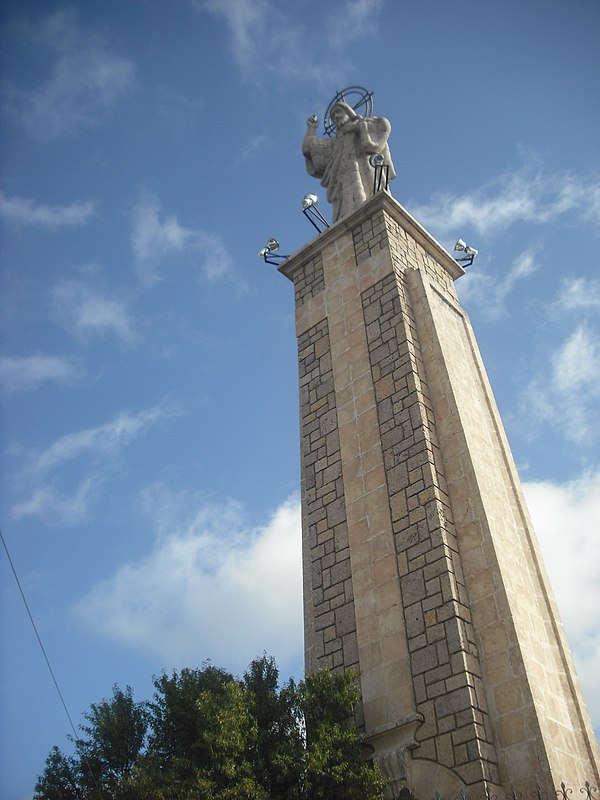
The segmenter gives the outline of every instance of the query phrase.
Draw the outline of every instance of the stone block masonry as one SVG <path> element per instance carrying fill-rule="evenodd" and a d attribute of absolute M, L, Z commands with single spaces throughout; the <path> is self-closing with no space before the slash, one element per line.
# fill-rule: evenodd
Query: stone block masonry
<path fill-rule="evenodd" d="M 300 404 L 302 427 L 301 448 L 304 540 L 304 586 L 305 618 L 310 626 L 306 641 L 306 660 L 309 671 L 322 666 L 333 668 L 358 668 L 358 655 L 356 643 L 356 628 L 340 446 L 328 327 L 325 319 L 298 337 Z"/>
<path fill-rule="evenodd" d="M 418 731 L 419 755 L 453 769 L 470 784 L 477 780 L 498 784 L 496 761 L 476 646 L 450 505 L 446 490 L 429 393 L 412 310 L 408 302 L 405 272 L 386 277 L 362 294 L 363 313 L 366 326 L 371 372 L 375 386 L 380 438 L 382 446 L 405 622 L 406 636 L 417 711 L 429 722 Z"/>
<path fill-rule="evenodd" d="M 362 697 L 359 721 L 388 782 L 391 797 L 406 783 L 417 798 L 501 790 L 532 791 L 536 785 L 551 793 L 555 779 L 579 785 L 598 778 L 598 752 L 521 495 L 514 465 L 468 320 L 458 301 L 453 283 L 463 272 L 449 254 L 384 191 L 295 254 L 279 269 L 294 282 L 299 359 L 306 668 L 354 669 L 359 673 Z"/>

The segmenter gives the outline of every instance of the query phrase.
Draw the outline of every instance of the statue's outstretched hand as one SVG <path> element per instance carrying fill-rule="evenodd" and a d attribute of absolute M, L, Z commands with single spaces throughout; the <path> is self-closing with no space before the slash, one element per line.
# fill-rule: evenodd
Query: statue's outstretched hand
<path fill-rule="evenodd" d="M 313 114 L 307 120 L 307 128 L 308 132 L 314 134 L 318 126 L 318 117 Z"/>

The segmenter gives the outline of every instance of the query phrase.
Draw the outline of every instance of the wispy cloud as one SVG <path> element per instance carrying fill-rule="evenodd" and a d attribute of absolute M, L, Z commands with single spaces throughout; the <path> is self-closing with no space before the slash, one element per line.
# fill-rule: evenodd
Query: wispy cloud
<path fill-rule="evenodd" d="M 157 97 L 157 110 L 165 123 L 172 130 L 184 135 L 190 135 L 191 127 L 199 124 L 199 115 L 205 107 L 205 102 L 195 94 L 190 96 L 170 85 L 164 84 L 156 87 Z"/>
<path fill-rule="evenodd" d="M 174 215 L 164 217 L 162 222 L 159 218 L 160 204 L 155 196 L 145 193 L 134 208 L 133 216 L 134 224 L 132 236 L 132 244 L 136 258 L 143 262 L 160 259 L 164 255 L 172 251 L 181 251 L 193 235 L 193 231 L 182 226 Z"/>
<path fill-rule="evenodd" d="M 562 432 L 566 439 L 581 445 L 591 446 L 598 442 L 597 408 L 600 397 L 600 336 L 584 324 L 577 327 L 552 355 L 550 359 L 550 368 L 534 376 L 521 395 L 520 402 L 521 417 L 526 419 L 530 430 L 543 424 L 553 425 L 554 430 Z"/>
<path fill-rule="evenodd" d="M 283 16 L 270 0 L 206 0 L 192 3 L 199 11 L 207 11 L 224 19 L 226 23 L 232 38 L 232 47 L 236 60 L 243 71 L 253 70 L 262 47 L 270 38 L 269 31 L 277 27 Z M 262 31 L 259 39 L 255 38 L 258 31 Z"/>
<path fill-rule="evenodd" d="M 38 472 L 47 471 L 83 455 L 98 456 L 113 455 L 156 424 L 177 414 L 173 408 L 166 404 L 160 404 L 133 414 L 124 410 L 107 422 L 99 426 L 64 435 L 43 451 L 32 458 L 30 469 Z"/>
<path fill-rule="evenodd" d="M 342 49 L 359 39 L 374 35 L 376 33 L 379 22 L 380 14 L 384 5 L 384 0 L 347 0 L 341 8 L 337 8 L 328 21 L 329 34 L 328 39 L 337 49 Z"/>
<path fill-rule="evenodd" d="M 534 172 L 528 167 L 503 175 L 480 188 L 464 195 L 441 193 L 434 195 L 429 204 L 420 206 L 410 205 L 410 210 L 424 225 L 444 234 L 449 234 L 470 225 L 479 235 L 493 235 L 518 222 L 547 223 L 569 212 L 576 212 L 583 218 L 590 218 L 590 203 L 597 202 L 600 191 L 600 178 L 586 179 L 563 173 Z"/>
<path fill-rule="evenodd" d="M 582 312 L 600 310 L 600 281 L 583 277 L 578 277 L 564 280 L 556 304 L 559 308 L 565 311 L 575 311 Z"/>
<path fill-rule="evenodd" d="M 190 252 L 198 260 L 203 274 L 209 281 L 215 281 L 229 274 L 232 267 L 232 258 L 224 242 L 218 234 L 182 226 L 175 215 L 161 216 L 160 204 L 155 195 L 145 192 L 134 208 L 133 213 L 132 247 L 136 257 L 140 276 L 147 284 L 152 285 L 160 280 L 159 264 L 162 259 L 172 253 Z"/>
<path fill-rule="evenodd" d="M 54 316 L 66 329 L 84 337 L 91 333 L 99 334 L 112 333 L 125 343 L 130 344 L 136 339 L 130 315 L 124 302 L 110 295 L 104 290 L 95 285 L 91 279 L 74 279 L 61 281 L 52 292 Z"/>
<path fill-rule="evenodd" d="M 600 473 L 593 473 L 562 485 L 549 482 L 532 482 L 523 484 L 525 494 L 557 601 L 592 717 L 597 722 L 600 718 L 600 685 L 597 678 L 600 673 L 600 630 L 597 617 L 600 606 L 600 550 L 598 543 L 600 512 Z"/>
<path fill-rule="evenodd" d="M 0 383 L 6 391 L 14 392 L 30 390 L 34 390 L 44 383 L 52 381 L 64 383 L 74 380 L 80 373 L 79 367 L 70 359 L 64 357 L 43 355 L 39 354 L 20 358 L 12 357 L 0 357 Z"/>
<path fill-rule="evenodd" d="M 357 40 L 374 35 L 377 28 L 379 14 L 384 0 L 346 0 L 337 4 L 335 13 L 319 14 L 318 18 L 309 18 L 303 25 L 282 4 L 269 0 L 192 0 L 192 4 L 198 11 L 211 13 L 224 21 L 230 36 L 232 52 L 244 79 L 262 84 L 266 79 L 286 77 L 325 86 L 339 74 L 345 57 Z M 331 50 L 336 54 L 336 66 L 332 67 Z"/>
<path fill-rule="evenodd" d="M 461 299 L 465 302 L 476 304 L 479 311 L 490 319 L 496 319 L 503 315 L 506 311 L 505 301 L 516 286 L 523 280 L 531 276 L 539 268 L 534 254 L 530 249 L 519 255 L 504 276 L 498 278 L 483 271 L 468 272 L 458 285 L 458 289 Z"/>
<path fill-rule="evenodd" d="M 258 134 L 249 140 L 241 152 L 238 158 L 238 162 L 244 161 L 252 156 L 266 144 L 268 140 L 268 136 L 265 134 Z"/>
<path fill-rule="evenodd" d="M 600 342 L 596 336 L 582 326 L 579 326 L 554 355 L 552 375 L 553 382 L 558 391 L 562 393 L 569 393 L 590 392 L 600 397 Z"/>
<path fill-rule="evenodd" d="M 207 657 L 240 669 L 263 650 L 273 653 L 282 666 L 302 656 L 301 542 L 300 507 L 297 499 L 290 499 L 281 505 L 266 524 L 254 528 L 245 523 L 240 508 L 231 504 L 220 507 L 200 505 L 186 525 L 176 518 L 168 528 L 163 516 L 162 530 L 152 551 L 137 562 L 124 565 L 110 578 L 96 585 L 74 610 L 87 628 L 135 649 L 158 654 L 166 665 L 178 666 L 200 662 Z M 179 515 L 172 509 L 182 498 L 169 496 L 168 503 L 173 519 Z M 160 487 L 152 487 L 153 496 L 161 493 Z"/>
<path fill-rule="evenodd" d="M 95 203 L 88 201 L 79 201 L 66 206 L 40 204 L 31 199 L 16 196 L 8 197 L 0 191 L 0 216 L 12 223 L 29 226 L 37 226 L 51 228 L 59 228 L 67 226 L 78 226 L 86 223 L 95 211 Z"/>
<path fill-rule="evenodd" d="M 14 491 L 25 498 L 14 503 L 11 509 L 12 517 L 37 516 L 50 525 L 58 524 L 73 525 L 87 517 L 91 504 L 99 497 L 101 488 L 110 480 L 110 475 L 118 465 L 118 457 L 125 448 L 157 426 L 180 413 L 172 404 L 165 402 L 134 413 L 123 410 L 106 422 L 98 426 L 66 434 L 57 439 L 41 452 L 31 452 L 22 447 L 12 448 L 24 458 L 24 467 L 17 474 Z"/>
<path fill-rule="evenodd" d="M 135 68 L 131 60 L 115 53 L 101 36 L 94 32 L 80 29 L 75 10 L 69 8 L 56 11 L 31 29 L 30 47 L 42 48 L 52 53 L 53 62 L 47 78 L 35 88 L 25 89 L 9 84 L 4 93 L 3 110 L 18 122 L 35 138 L 43 140 L 53 139 L 95 124 L 109 112 L 116 102 L 131 90 L 134 84 Z"/>
<path fill-rule="evenodd" d="M 53 484 L 44 484 L 37 487 L 28 499 L 13 506 L 12 515 L 14 519 L 20 519 L 26 517 L 37 517 L 42 519 L 49 525 L 63 525 L 72 526 L 80 523 L 87 517 L 89 507 L 102 482 L 102 478 L 96 475 L 86 477 L 75 489 L 71 494 L 61 493 Z"/>

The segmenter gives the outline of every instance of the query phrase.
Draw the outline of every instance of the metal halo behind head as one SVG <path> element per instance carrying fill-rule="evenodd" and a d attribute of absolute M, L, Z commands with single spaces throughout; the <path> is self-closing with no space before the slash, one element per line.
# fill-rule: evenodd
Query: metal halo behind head
<path fill-rule="evenodd" d="M 350 86 L 343 90 L 338 91 L 327 107 L 324 117 L 324 130 L 327 136 L 332 137 L 335 133 L 335 126 L 331 120 L 330 113 L 333 107 L 341 101 L 344 101 L 363 117 L 372 116 L 373 108 L 373 93 L 360 86 Z"/>

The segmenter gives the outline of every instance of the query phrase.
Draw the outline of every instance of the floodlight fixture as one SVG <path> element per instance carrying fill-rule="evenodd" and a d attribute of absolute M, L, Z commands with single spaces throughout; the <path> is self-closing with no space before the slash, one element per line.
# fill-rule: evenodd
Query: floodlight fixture
<path fill-rule="evenodd" d="M 323 228 L 319 226 L 329 227 L 329 223 L 317 207 L 318 197 L 315 193 L 307 193 L 302 200 L 302 212 L 309 221 L 318 232 L 321 233 Z"/>
<path fill-rule="evenodd" d="M 385 158 L 383 154 L 378 152 L 373 152 L 369 158 L 369 163 L 374 169 L 373 194 L 382 190 L 383 189 L 387 191 L 389 182 L 389 165 L 385 163 Z"/>
<path fill-rule="evenodd" d="M 277 265 L 288 258 L 289 258 L 289 255 L 283 255 L 274 253 L 280 248 L 279 241 L 272 237 L 267 240 L 266 245 L 258 251 L 258 256 L 263 259 L 266 263 Z"/>
<path fill-rule="evenodd" d="M 313 193 L 307 193 L 304 197 L 302 201 L 302 208 L 304 209 L 308 208 L 312 206 L 316 206 L 318 202 L 318 196 Z"/>
<path fill-rule="evenodd" d="M 466 244 L 465 240 L 458 239 L 453 250 L 465 253 L 465 257 L 455 260 L 464 267 L 471 266 L 478 254 L 478 250 Z"/>
<path fill-rule="evenodd" d="M 369 162 L 371 166 L 375 167 L 380 166 L 384 164 L 384 156 L 380 153 L 373 153 L 369 158 Z"/>

